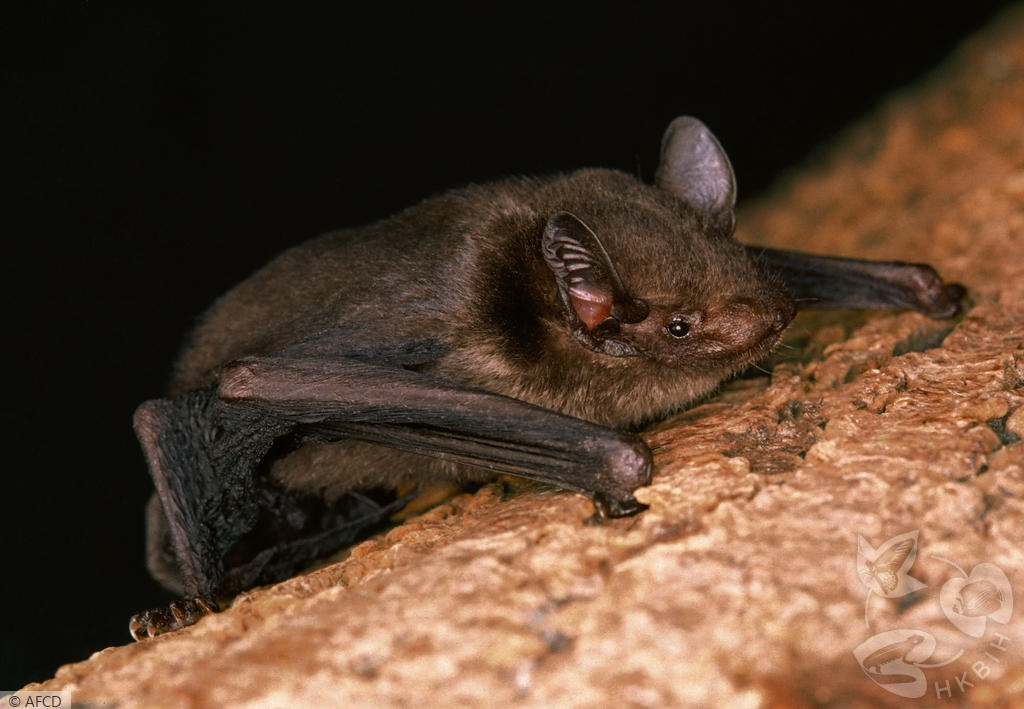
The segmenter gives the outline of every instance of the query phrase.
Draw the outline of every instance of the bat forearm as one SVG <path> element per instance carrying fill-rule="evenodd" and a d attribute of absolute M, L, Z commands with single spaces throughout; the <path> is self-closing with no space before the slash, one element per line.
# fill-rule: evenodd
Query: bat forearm
<path fill-rule="evenodd" d="M 237 363 L 223 373 L 220 393 L 228 402 L 258 410 L 261 414 L 296 423 L 321 435 L 332 432 L 336 438 L 356 438 L 542 481 L 590 495 L 602 514 L 619 517 L 642 509 L 632 496 L 632 490 L 650 481 L 651 461 L 649 449 L 636 437 L 503 396 L 457 387 L 411 372 L 347 360 L 277 360 L 270 358 Z"/>
<path fill-rule="evenodd" d="M 894 261 L 887 262 L 813 255 L 793 251 L 747 246 L 748 253 L 765 270 L 778 276 L 795 297 L 800 309 L 829 309 L 852 308 L 879 309 L 911 309 L 933 317 L 949 317 L 959 312 L 961 300 L 966 292 L 961 285 L 945 283 L 931 266 Z"/>

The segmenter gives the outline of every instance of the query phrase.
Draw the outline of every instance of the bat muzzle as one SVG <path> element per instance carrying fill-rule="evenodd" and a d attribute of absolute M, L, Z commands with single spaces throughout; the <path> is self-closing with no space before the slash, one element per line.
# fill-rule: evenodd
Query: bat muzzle
<path fill-rule="evenodd" d="M 706 344 L 709 355 L 725 358 L 741 357 L 749 353 L 755 353 L 768 344 L 773 344 L 788 326 L 795 315 L 795 305 L 791 299 L 783 297 L 767 302 L 755 302 L 744 298 L 713 305 L 704 312 L 697 327 L 697 333 Z"/>

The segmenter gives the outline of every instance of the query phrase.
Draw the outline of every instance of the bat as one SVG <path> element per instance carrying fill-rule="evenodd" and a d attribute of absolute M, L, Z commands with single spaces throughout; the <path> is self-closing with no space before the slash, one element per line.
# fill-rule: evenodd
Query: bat
<path fill-rule="evenodd" d="M 154 577 L 185 600 L 132 617 L 129 628 L 136 639 L 186 626 L 246 588 L 282 579 L 372 531 L 405 505 L 416 481 L 480 482 L 503 472 L 588 495 L 601 518 L 631 515 L 644 509 L 632 492 L 652 479 L 651 453 L 634 431 L 713 391 L 722 381 L 771 351 L 800 307 L 912 309 L 938 318 L 955 315 L 965 291 L 925 265 L 827 257 L 742 245 L 733 239 L 736 181 L 728 158 L 713 134 L 696 118 L 679 117 L 667 129 L 653 186 L 615 170 L 587 169 L 554 177 L 513 179 L 458 189 L 425 201 L 372 226 L 329 233 L 288 250 L 218 300 L 201 320 L 176 365 L 169 394 L 139 406 L 133 423 L 157 491 L 148 506 L 148 565 Z"/>

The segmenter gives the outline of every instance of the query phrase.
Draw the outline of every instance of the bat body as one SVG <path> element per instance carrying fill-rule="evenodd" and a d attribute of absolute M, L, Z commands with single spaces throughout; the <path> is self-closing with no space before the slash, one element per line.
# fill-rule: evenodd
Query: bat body
<path fill-rule="evenodd" d="M 602 516 L 623 516 L 641 510 L 631 492 L 651 479 L 650 453 L 633 431 L 690 403 L 774 348 L 800 304 L 825 307 L 912 308 L 940 318 L 956 313 L 963 289 L 943 283 L 929 266 L 829 258 L 743 246 L 732 239 L 736 182 L 724 151 L 703 124 L 687 116 L 673 121 L 665 137 L 655 186 L 616 171 L 594 169 L 543 179 L 518 179 L 465 188 L 432 198 L 376 225 L 326 235 L 289 250 L 220 299 L 204 317 L 177 365 L 169 397 L 140 405 L 134 423 L 157 489 L 149 510 L 150 568 L 158 579 L 190 600 L 132 618 L 132 635 L 150 635 L 185 625 L 243 588 L 285 577 L 365 533 L 406 503 L 394 490 L 417 480 L 481 481 L 501 472 L 536 479 L 589 495 Z"/>

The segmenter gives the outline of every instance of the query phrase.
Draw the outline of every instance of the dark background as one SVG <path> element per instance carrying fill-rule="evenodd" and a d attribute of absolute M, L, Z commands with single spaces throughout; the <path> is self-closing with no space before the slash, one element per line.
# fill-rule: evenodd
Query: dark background
<path fill-rule="evenodd" d="M 127 620 L 133 612 L 171 600 L 146 574 L 143 562 L 143 509 L 151 485 L 130 428 L 131 412 L 141 400 L 160 395 L 182 338 L 209 302 L 285 247 L 324 230 L 374 221 L 430 194 L 471 181 L 603 165 L 651 176 L 663 127 L 678 113 L 699 115 L 715 130 L 733 160 L 743 198 L 753 195 L 891 92 L 926 73 L 1003 3 L 976 1 L 942 9 L 932 3 L 862 3 L 840 10 L 820 2 L 766 3 L 756 12 L 726 3 L 592 4 L 547 8 L 485 3 L 429 8 L 430 3 L 317 10 L 212 9 L 185 11 L 70 2 L 5 22 L 16 57 L 5 62 L 5 167 L 16 183 L 3 243 L 5 306 L 2 511 L 3 581 L 0 690 L 51 677 L 59 664 L 84 659 L 94 650 L 128 641 Z"/>

